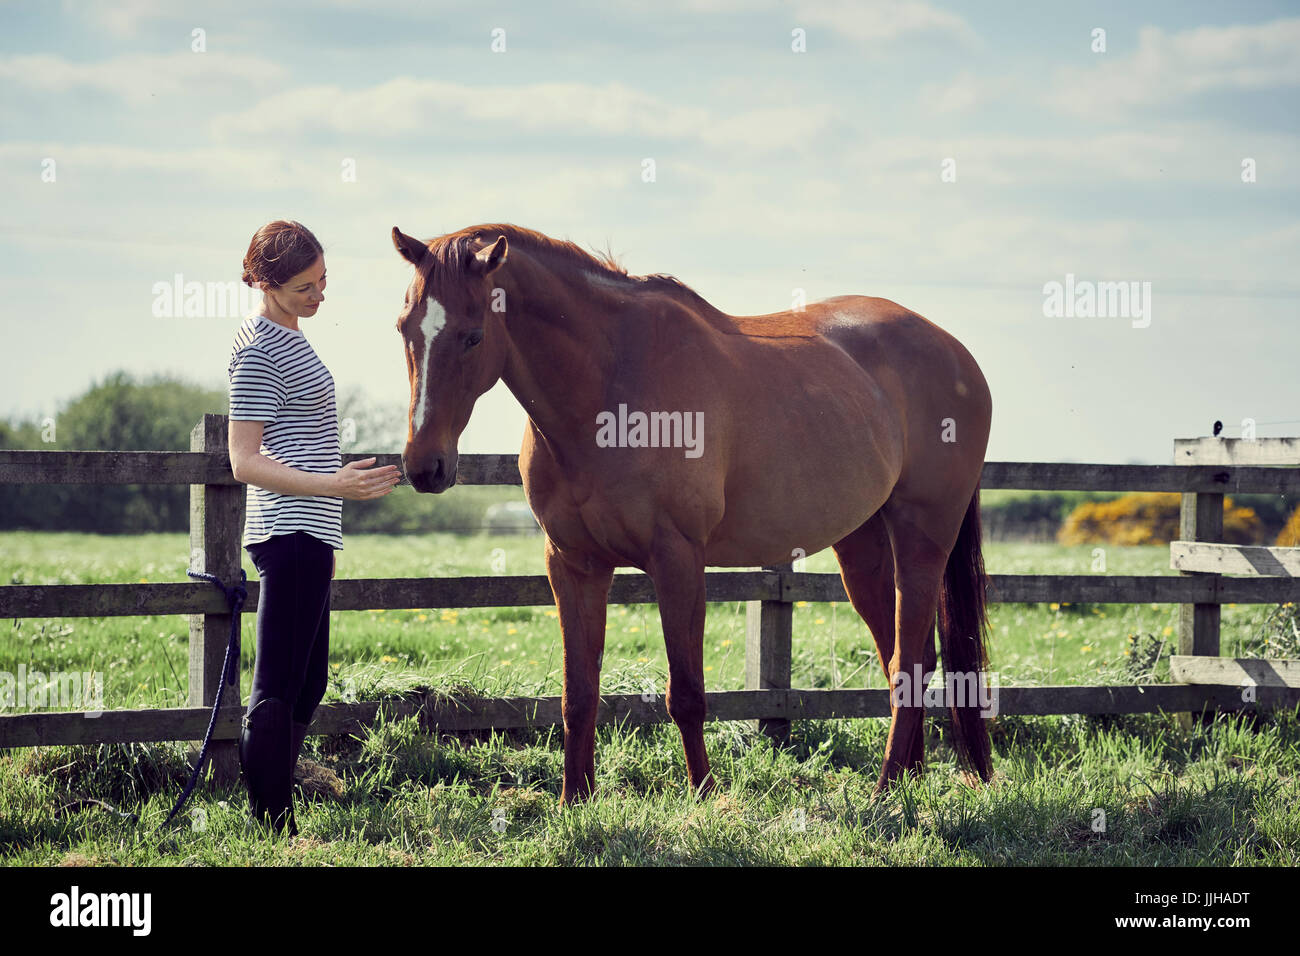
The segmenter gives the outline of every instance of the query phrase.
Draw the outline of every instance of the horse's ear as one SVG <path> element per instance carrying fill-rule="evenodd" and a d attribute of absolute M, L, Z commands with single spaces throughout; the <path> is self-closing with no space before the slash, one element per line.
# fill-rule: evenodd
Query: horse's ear
<path fill-rule="evenodd" d="M 398 252 L 411 264 L 418 266 L 427 253 L 427 246 L 422 242 L 401 232 L 399 228 L 394 226 L 392 232 L 393 243 Z"/>
<path fill-rule="evenodd" d="M 508 249 L 507 237 L 502 235 L 489 247 L 485 247 L 479 251 L 475 255 L 469 262 L 469 271 L 473 274 L 484 276 L 489 275 L 506 261 Z"/>

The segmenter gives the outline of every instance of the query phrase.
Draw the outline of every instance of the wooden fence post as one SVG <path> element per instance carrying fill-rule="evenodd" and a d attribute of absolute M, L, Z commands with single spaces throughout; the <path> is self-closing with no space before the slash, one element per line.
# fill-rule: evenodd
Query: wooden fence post
<path fill-rule="evenodd" d="M 785 598 L 783 587 L 778 600 L 747 601 L 746 610 L 745 688 L 750 690 L 767 689 L 791 689 L 792 612 L 793 604 Z M 756 729 L 778 742 L 788 740 L 791 721 L 787 718 L 764 718 L 755 721 Z M 777 572 L 782 583 L 786 573 L 793 570 L 792 562 L 779 565 L 765 566 L 763 570 Z"/>
<path fill-rule="evenodd" d="M 1179 640 L 1178 645 L 1180 655 L 1218 656 L 1220 652 L 1220 631 L 1221 607 L 1218 603 L 1202 604 L 1180 604 Z M 1182 540 L 1215 542 L 1222 541 L 1224 505 L 1224 493 L 1197 492 L 1181 494 L 1180 536 Z M 1181 712 L 1178 716 L 1180 725 L 1186 730 L 1193 726 L 1193 714 Z M 1179 571 L 1184 576 L 1192 575 L 1212 578 L 1216 585 L 1223 576 L 1204 572 Z"/>
<path fill-rule="evenodd" d="M 229 586 L 239 581 L 242 561 L 241 547 L 245 505 L 245 485 L 190 485 L 190 568 L 214 574 Z M 189 615 L 188 706 L 211 708 L 216 698 L 231 627 L 231 613 Z M 208 748 L 213 782 L 220 786 L 231 786 L 239 781 L 238 741 L 214 739 Z M 228 453 L 227 416 L 208 413 L 191 433 L 191 451 Z M 223 695 L 223 712 L 242 713 L 242 700 L 238 682 Z M 198 745 L 195 741 L 191 751 L 197 757 Z"/>

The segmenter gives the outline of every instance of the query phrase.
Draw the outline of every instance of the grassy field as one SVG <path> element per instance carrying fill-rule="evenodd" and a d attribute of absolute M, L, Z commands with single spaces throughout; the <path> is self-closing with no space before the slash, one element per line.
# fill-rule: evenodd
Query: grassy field
<path fill-rule="evenodd" d="M 885 719 L 798 722 L 791 748 L 778 750 L 737 722 L 709 724 L 708 745 L 722 792 L 700 803 L 686 793 L 684 760 L 674 727 L 600 730 L 597 800 L 559 813 L 560 735 L 511 733 L 431 741 L 408 720 L 378 727 L 363 739 L 312 739 L 305 753 L 321 763 L 331 791 L 299 803 L 300 838 L 276 842 L 245 828 L 244 791 L 198 792 L 190 803 L 205 814 L 202 829 L 181 828 L 160 847 L 103 809 L 55 812 L 75 797 L 99 798 L 140 813 L 145 825 L 160 823 L 187 776 L 181 744 L 19 749 L 0 755 L 0 854 L 12 864 L 91 863 L 702 863 L 975 864 L 980 863 L 1289 864 L 1300 860 L 1300 726 L 1286 714 L 1252 729 L 1226 718 L 1184 734 L 1168 717 L 997 719 L 995 785 L 974 791 L 962 785 L 937 723 L 926 753 L 931 773 L 878 802 L 870 799 L 888 727 Z M 330 699 L 373 696 L 418 685 L 472 687 L 486 694 L 559 694 L 561 670 L 554 608 L 539 608 L 332 612 Z M 1164 680 L 1177 622 L 1176 605 L 1138 605 L 994 605 L 991 610 L 992 669 L 1008 685 Z M 18 620 L 0 629 L 0 670 L 92 670 L 104 674 L 105 708 L 172 707 L 186 700 L 187 623 L 183 615 L 134 618 Z M 186 535 L 99 536 L 0 532 L 0 583 L 35 584 L 186 581 Z M 350 534 L 338 559 L 338 578 L 542 572 L 541 538 L 435 535 L 399 538 Z M 867 629 L 847 604 L 801 604 L 794 609 L 794 684 L 805 688 L 885 686 Z M 610 607 L 602 691 L 627 693 L 663 687 L 667 663 L 656 609 L 640 605 Z M 705 636 L 706 678 L 711 691 L 743 687 L 744 606 L 711 604 Z M 1092 547 L 988 543 L 985 560 L 991 573 L 1095 573 Z M 1264 623 L 1275 607 L 1227 607 L 1223 611 L 1223 653 L 1298 655 L 1286 643 L 1263 644 Z M 1167 548 L 1107 548 L 1108 574 L 1169 574 Z M 252 616 L 245 617 L 242 694 L 248 694 L 255 637 Z M 835 571 L 832 553 L 810 556 L 807 571 Z"/>

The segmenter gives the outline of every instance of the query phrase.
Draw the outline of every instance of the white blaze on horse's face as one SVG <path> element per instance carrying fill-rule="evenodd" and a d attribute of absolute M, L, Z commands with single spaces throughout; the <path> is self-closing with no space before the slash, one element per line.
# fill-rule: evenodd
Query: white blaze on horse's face
<path fill-rule="evenodd" d="M 440 303 L 431 298 L 426 301 L 426 313 L 419 326 L 421 335 L 423 353 L 415 365 L 416 374 L 419 382 L 417 403 L 415 410 L 414 428 L 417 433 L 422 429 L 425 421 L 428 397 L 429 361 L 435 339 L 445 327 L 447 318 L 445 310 Z"/>

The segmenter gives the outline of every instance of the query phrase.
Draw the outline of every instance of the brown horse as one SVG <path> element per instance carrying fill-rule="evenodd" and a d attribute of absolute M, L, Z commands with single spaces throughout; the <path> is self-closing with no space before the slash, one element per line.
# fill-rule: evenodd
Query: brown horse
<path fill-rule="evenodd" d="M 984 377 L 966 348 L 934 324 L 886 299 L 842 295 L 792 311 L 759 316 L 727 316 L 671 275 L 635 276 L 568 243 L 508 223 L 474 226 L 424 243 L 393 229 L 393 244 L 416 269 L 397 326 L 403 338 L 412 396 L 403 469 L 417 491 L 440 493 L 455 483 L 458 441 L 478 397 L 502 379 L 529 416 L 519 463 L 525 494 L 546 535 L 545 558 L 563 638 L 564 803 L 590 795 L 595 779 L 595 730 L 608 594 L 615 567 L 638 567 L 654 581 L 668 656 L 667 710 L 681 733 L 691 786 L 700 794 L 713 788 L 702 730 L 706 709 L 703 657 L 706 566 L 770 566 L 833 546 L 846 592 L 873 634 L 890 688 L 892 718 L 877 794 L 904 772 L 923 770 L 923 711 L 919 695 L 936 663 L 933 632 L 937 609 L 945 669 L 980 682 L 986 663 L 985 579 L 981 554 L 978 487 L 990 426 L 991 398 Z M 976 703 L 951 701 L 956 750 L 968 772 L 990 778 L 990 738 Z M 899 692 L 921 672 L 921 687 Z"/>

